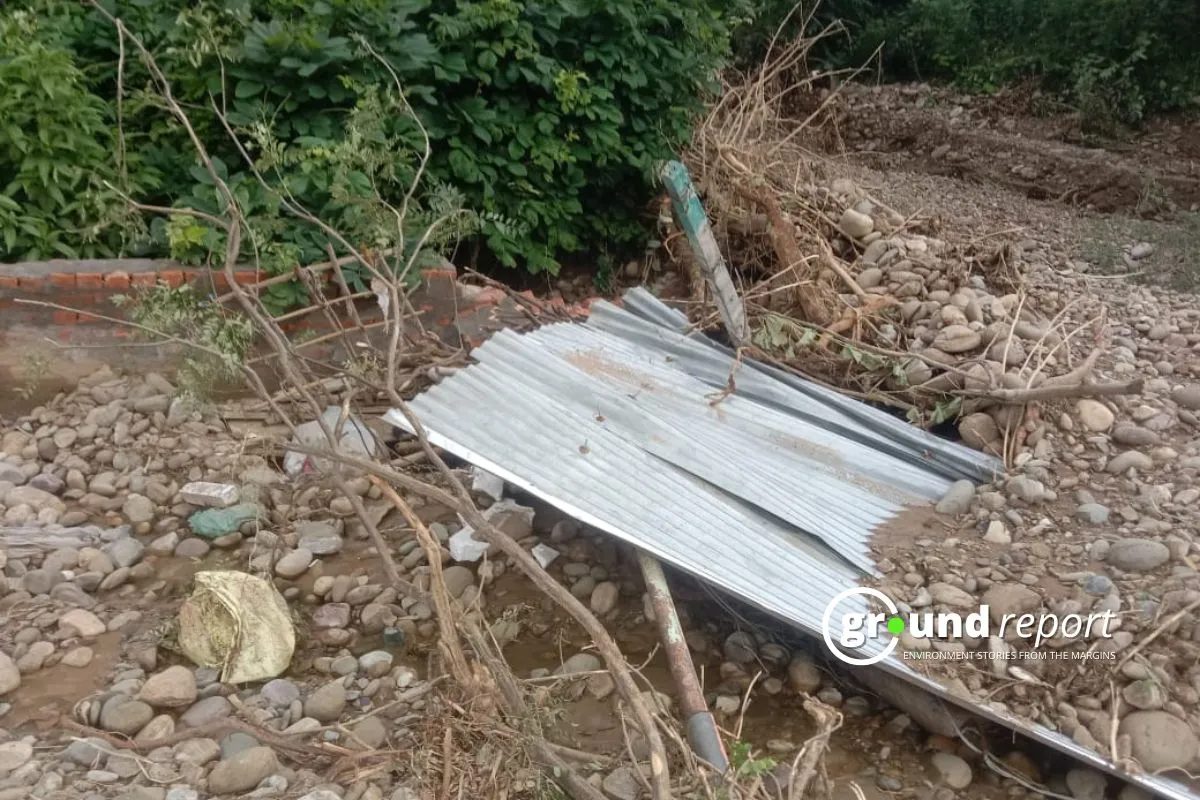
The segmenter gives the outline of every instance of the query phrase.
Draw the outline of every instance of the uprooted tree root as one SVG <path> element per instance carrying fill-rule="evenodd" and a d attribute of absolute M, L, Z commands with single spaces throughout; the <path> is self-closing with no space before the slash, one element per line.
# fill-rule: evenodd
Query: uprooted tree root
<path fill-rule="evenodd" d="M 400 773 L 421 787 L 421 797 L 440 798 L 521 796 L 550 781 L 575 800 L 604 800 L 594 780 L 585 779 L 582 769 L 626 763 L 655 800 L 682 797 L 730 800 L 827 794 L 829 784 L 821 778 L 821 761 L 829 735 L 841 723 L 839 714 L 811 698 L 805 705 L 819 732 L 779 776 L 745 775 L 736 768 L 721 776 L 693 755 L 674 720 L 639 683 L 613 638 L 589 609 L 549 575 L 525 549 L 483 517 L 456 472 L 448 467 L 402 396 L 418 380 L 438 380 L 442 369 L 462 365 L 462 354 L 438 351 L 418 328 L 405 285 L 429 230 L 415 246 L 404 246 L 402 227 L 406 208 L 389 208 L 401 224 L 400 245 L 386 254 L 366 254 L 293 199 L 274 190 L 245 152 L 248 167 L 285 210 L 310 224 L 351 256 L 330 261 L 344 296 L 328 298 L 318 281 L 305 280 L 314 301 L 307 310 L 333 322 L 349 353 L 373 347 L 370 328 L 385 334 L 385 349 L 371 365 L 319 361 L 299 351 L 259 299 L 259 288 L 240 285 L 233 275 L 246 228 L 238 200 L 222 178 L 152 55 L 122 22 L 94 3 L 143 61 L 166 108 L 188 136 L 225 209 L 220 217 L 184 208 L 150 209 L 130 200 L 131 207 L 147 212 L 198 216 L 220 225 L 227 237 L 222 271 L 231 290 L 229 297 L 269 348 L 268 359 L 238 365 L 245 383 L 264 408 L 294 437 L 298 419 L 317 419 L 325 442 L 320 446 L 279 439 L 271 443 L 276 453 L 297 452 L 331 462 L 328 477 L 351 505 L 378 552 L 387 579 L 398 591 L 431 597 L 440 631 L 437 647 L 442 674 L 363 717 L 421 697 L 427 708 L 414 723 L 418 735 L 400 749 L 369 749 L 350 729 L 363 718 L 326 727 L 341 734 L 343 744 L 305 742 L 257 726 L 251 711 L 234 703 L 237 716 L 185 734 L 190 737 L 239 729 L 274 747 L 281 755 L 309 768 L 323 768 L 331 779 L 367 780 L 379 771 Z M 439 503 L 456 512 L 588 632 L 616 685 L 628 745 L 622 758 L 581 752 L 551 741 L 543 723 L 545 691 L 532 692 L 512 674 L 478 607 L 451 599 L 441 573 L 442 554 L 436 540 L 412 508 L 412 496 Z M 408 454 L 389 460 L 348 455 L 338 444 L 344 423 L 380 401 L 404 414 L 417 440 Z M 366 474 L 407 522 L 427 555 L 428 566 L 403 577 L 378 525 L 346 482 L 351 473 Z M 371 276 L 372 295 L 385 297 L 385 323 L 364 324 L 340 276 L 339 264 L 352 263 Z M 130 756 L 169 744 L 177 737 L 134 743 L 64 717 L 62 727 L 78 735 L 96 737 Z M 139 332 L 226 359 L 209 346 L 135 324 Z M 417 452 L 437 470 L 434 481 L 416 477 L 406 467 Z M 269 392 L 259 372 L 269 364 L 283 380 L 283 392 Z M 340 420 L 332 426 L 321 414 L 331 405 L 341 406 Z M 386 62 L 364 41 L 364 56 Z M 241 147 L 233 128 L 220 116 L 227 134 Z M 430 153 L 426 136 L 425 156 L 417 171 L 418 181 Z"/>

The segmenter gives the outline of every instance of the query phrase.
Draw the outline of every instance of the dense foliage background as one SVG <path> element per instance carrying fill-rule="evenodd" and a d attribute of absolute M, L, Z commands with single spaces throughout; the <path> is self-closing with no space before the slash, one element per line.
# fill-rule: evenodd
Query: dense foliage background
<path fill-rule="evenodd" d="M 431 139 L 431 159 L 404 231 L 423 231 L 435 217 L 452 220 L 428 242 L 436 247 L 475 237 L 498 262 L 534 271 L 556 271 L 560 258 L 580 250 L 595 258 L 645 244 L 643 210 L 653 191 L 653 166 L 687 140 L 690 126 L 714 94 L 722 67 L 753 65 L 793 3 L 786 0 L 103 0 L 152 50 L 251 219 L 246 249 L 272 271 L 325 257 L 330 244 L 319 231 L 279 211 L 280 194 L 291 196 L 365 248 L 389 248 L 400 238 L 387 204 L 399 205 L 413 182 L 423 144 L 412 110 Z M 221 232 L 193 218 L 131 215 L 122 195 L 153 205 L 219 211 L 217 197 L 179 125 L 165 113 L 141 62 L 102 15 L 75 0 L 34 0 L 0 8 L 0 260 L 150 254 L 201 262 L 221 250 Z M 847 32 L 824 41 L 814 55 L 820 68 L 859 65 L 881 45 L 882 68 L 889 77 L 945 80 L 985 92 L 1030 75 L 1090 116 L 1132 125 L 1151 113 L 1192 108 L 1200 92 L 1200 19 L 1195 0 L 827 0 L 815 10 L 813 26 L 843 19 Z M 214 108 L 219 108 L 246 147 L 243 154 L 226 133 Z M 273 301 L 285 307 L 294 288 L 281 287 Z M 786 33 L 797 34 L 806 12 L 796 15 Z"/>

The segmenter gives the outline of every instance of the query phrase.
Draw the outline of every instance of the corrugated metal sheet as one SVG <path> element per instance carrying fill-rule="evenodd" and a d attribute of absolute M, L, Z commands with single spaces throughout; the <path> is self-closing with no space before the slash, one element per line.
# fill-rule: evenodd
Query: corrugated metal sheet
<path fill-rule="evenodd" d="M 410 406 L 436 444 L 530 492 L 584 522 L 636 546 L 819 637 L 824 611 L 833 598 L 875 570 L 867 544 L 873 531 L 907 504 L 935 501 L 957 478 L 985 479 L 1002 468 L 993 458 L 918 430 L 891 415 L 764 365 L 746 362 L 736 365 L 736 393 L 719 399 L 734 363 L 731 352 L 703 337 L 687 333 L 687 320 L 641 289 L 626 295 L 624 308 L 598 302 L 587 324 L 554 324 L 524 335 L 502 330 L 472 354 L 479 361 L 416 398 Z M 951 696 L 939 685 L 890 657 L 879 666 L 944 698 L 1013 727 L 1111 772 L 1114 767 L 1063 737 Z M 1146 779 L 1148 788 L 1179 798 L 1190 797 L 1186 789 L 1163 779 Z M 860 598 L 851 598 L 838 611 L 864 610 Z M 386 419 L 407 429 L 403 416 L 392 411 Z M 871 642 L 861 655 L 879 652 L 883 643 Z"/>

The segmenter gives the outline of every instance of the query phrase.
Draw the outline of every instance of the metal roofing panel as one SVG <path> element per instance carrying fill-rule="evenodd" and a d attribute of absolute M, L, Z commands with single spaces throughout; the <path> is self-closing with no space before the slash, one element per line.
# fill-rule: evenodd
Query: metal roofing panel
<path fill-rule="evenodd" d="M 714 404 L 710 395 L 724 387 L 733 359 L 730 351 L 687 331 L 685 319 L 642 290 L 626 295 L 625 309 L 598 302 L 587 325 L 554 324 L 524 335 L 502 330 L 472 354 L 479 363 L 452 375 L 410 403 L 433 443 L 493 473 L 581 520 L 723 589 L 819 638 L 826 605 L 874 569 L 867 546 L 870 534 L 907 500 L 936 498 L 952 479 L 987 477 L 1000 469 L 995 459 L 932 436 L 882 412 L 761 364 L 739 364 L 736 393 Z M 949 701 L 1021 731 L 1089 763 L 1171 797 L 1194 800 L 1185 787 L 1166 779 L 1124 775 L 1108 762 L 1065 737 L 955 696 L 892 656 L 878 666 Z M 861 598 L 853 597 L 839 611 L 866 610 Z M 385 419 L 408 430 L 404 416 L 393 410 Z M 884 644 L 871 641 L 859 654 L 879 653 Z"/>

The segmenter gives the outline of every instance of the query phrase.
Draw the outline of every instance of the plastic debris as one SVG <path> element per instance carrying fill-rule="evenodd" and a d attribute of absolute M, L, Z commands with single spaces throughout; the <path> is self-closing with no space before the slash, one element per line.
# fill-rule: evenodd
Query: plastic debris
<path fill-rule="evenodd" d="M 504 488 L 504 483 L 503 479 L 487 471 L 474 466 L 471 471 L 472 475 L 471 492 L 476 493 L 481 493 L 491 498 L 495 501 L 499 501 L 503 498 Z"/>
<path fill-rule="evenodd" d="M 221 670 L 221 682 L 237 684 L 271 679 L 283 673 L 290 664 L 295 646 L 295 634 L 285 601 L 271 583 L 250 574 L 234 571 L 206 571 L 195 574 L 195 589 L 180 608 L 178 641 L 181 651 L 197 665 Z"/>
<path fill-rule="evenodd" d="M 357 418 L 350 416 L 343 421 L 337 452 L 347 455 L 373 459 L 378 449 L 378 440 L 370 429 Z M 290 450 L 285 453 L 283 465 L 286 473 L 291 476 L 315 472 L 327 472 L 335 465 L 330 459 L 320 458 Z M 329 444 L 319 421 L 315 420 L 297 426 L 292 443 L 320 449 L 328 449 Z M 338 406 L 330 406 L 321 414 L 321 418 L 336 435 L 343 410 Z"/>
<path fill-rule="evenodd" d="M 531 553 L 538 562 L 541 567 L 546 568 L 560 555 L 559 551 L 544 544 L 540 543 L 532 548 Z"/>
<path fill-rule="evenodd" d="M 484 518 L 516 540 L 522 539 L 531 532 L 534 513 L 532 508 L 520 505 L 511 499 L 506 499 L 498 502 L 482 512 Z M 490 545 L 474 538 L 475 531 L 473 527 L 464 523 L 463 527 L 448 539 L 448 548 L 452 559 L 459 562 L 473 562 L 479 560 L 488 549 Z"/>
<path fill-rule="evenodd" d="M 189 517 L 188 522 L 190 529 L 198 536 L 214 539 L 239 530 L 243 524 L 257 520 L 261 513 L 261 509 L 257 504 L 246 503 L 224 508 L 211 508 L 196 512 Z"/>
<path fill-rule="evenodd" d="M 237 487 L 233 485 L 208 482 L 191 482 L 182 487 L 180 491 L 180 496 L 183 501 L 192 505 L 208 508 L 225 508 L 235 505 L 239 499 L 239 493 Z"/>

